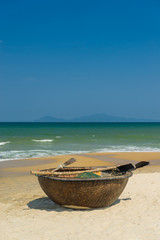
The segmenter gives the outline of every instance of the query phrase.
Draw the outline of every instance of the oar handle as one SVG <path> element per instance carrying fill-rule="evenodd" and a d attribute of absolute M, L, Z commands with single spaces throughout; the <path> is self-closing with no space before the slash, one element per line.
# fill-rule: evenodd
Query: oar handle
<path fill-rule="evenodd" d="M 109 170 L 113 170 L 117 169 L 117 166 L 110 166 L 106 167 L 100 168 L 95 168 L 87 170 L 75 171 L 66 171 L 68 172 L 63 171 L 59 172 L 51 171 L 31 171 L 30 173 L 33 175 L 49 175 L 47 176 L 56 175 L 71 175 L 87 172 L 93 172 L 100 171 Z"/>
<path fill-rule="evenodd" d="M 56 168 L 53 170 L 51 171 L 54 172 L 55 172 L 60 169 L 64 168 L 64 167 L 69 165 L 75 162 L 77 160 L 74 158 L 72 158 L 70 159 L 65 162 L 61 164 Z"/>

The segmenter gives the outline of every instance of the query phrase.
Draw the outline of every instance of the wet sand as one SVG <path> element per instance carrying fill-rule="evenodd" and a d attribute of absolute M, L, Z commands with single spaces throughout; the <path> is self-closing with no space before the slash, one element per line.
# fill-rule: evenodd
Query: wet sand
<path fill-rule="evenodd" d="M 36 239 L 53 239 L 57 240 L 62 239 L 102 239 L 126 239 L 151 240 L 149 239 L 159 240 L 160 232 L 160 153 L 93 153 L 91 154 L 66 156 L 58 156 L 34 159 L 0 162 L 0 229 L 2 240 Z M 150 161 L 150 166 L 134 171 L 134 173 L 120 197 L 113 205 L 107 208 L 92 210 L 74 210 L 65 208 L 50 201 L 41 189 L 35 176 L 30 175 L 30 170 L 44 169 L 57 166 L 72 157 L 78 159 L 72 166 L 96 166 L 119 165 L 129 163 L 135 164 L 139 161 Z"/>

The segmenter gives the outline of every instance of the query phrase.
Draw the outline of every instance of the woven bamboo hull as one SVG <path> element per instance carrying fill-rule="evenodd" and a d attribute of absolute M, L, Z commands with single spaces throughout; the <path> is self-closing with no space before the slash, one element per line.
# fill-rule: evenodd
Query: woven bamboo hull
<path fill-rule="evenodd" d="M 128 182 L 128 178 L 133 174 L 129 172 L 125 174 L 125 175 L 108 179 L 110 178 L 94 179 L 61 179 L 42 176 L 38 176 L 39 183 L 43 190 L 50 199 L 56 203 L 62 205 L 83 207 L 92 208 L 106 207 L 110 205 L 116 201 L 122 192 Z"/>

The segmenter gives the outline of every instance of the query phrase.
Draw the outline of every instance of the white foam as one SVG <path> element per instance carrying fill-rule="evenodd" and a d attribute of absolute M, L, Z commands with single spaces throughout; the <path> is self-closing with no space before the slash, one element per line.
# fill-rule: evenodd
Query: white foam
<path fill-rule="evenodd" d="M 62 136 L 56 136 L 56 138 L 62 138 Z"/>
<path fill-rule="evenodd" d="M 86 153 L 88 151 L 69 151 L 61 150 L 57 151 L 51 150 L 29 150 L 25 151 L 4 151 L 0 153 L 0 161 L 18 160 L 26 159 L 31 158 L 37 158 L 51 156 L 62 155 L 66 155 L 82 153 Z"/>
<path fill-rule="evenodd" d="M 53 142 L 55 140 L 51 139 L 41 139 L 43 140 L 36 139 L 32 139 L 32 141 L 37 142 Z"/>
<path fill-rule="evenodd" d="M 0 142 L 0 146 L 10 143 L 10 141 L 6 141 L 8 142 Z"/>
<path fill-rule="evenodd" d="M 94 148 L 82 151 L 83 150 L 48 150 L 42 149 L 26 150 L 22 150 L 18 151 L 14 150 L 10 151 L 1 151 L 0 154 L 0 161 L 17 160 L 25 159 L 30 158 L 37 158 L 50 156 L 63 155 L 68 155 L 81 154 L 90 153 L 95 152 L 93 153 L 106 152 L 160 152 L 160 148 L 154 148 L 143 146 L 145 147 L 129 146 L 106 146 L 108 147 L 100 148 Z"/>
<path fill-rule="evenodd" d="M 123 146 L 111 146 L 103 148 L 95 149 L 94 152 L 160 152 L 160 148 L 144 147 L 130 146 L 126 146 L 127 145 Z"/>

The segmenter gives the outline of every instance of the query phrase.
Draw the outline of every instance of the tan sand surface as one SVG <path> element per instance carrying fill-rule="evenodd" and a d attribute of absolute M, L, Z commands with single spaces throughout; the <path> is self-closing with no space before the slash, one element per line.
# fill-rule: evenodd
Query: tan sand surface
<path fill-rule="evenodd" d="M 160 153 L 151 153 L 135 154 L 135 158 L 132 157 L 133 153 L 127 153 L 99 154 L 78 155 L 73 155 L 78 161 L 73 165 L 80 166 L 96 166 L 113 165 L 118 160 L 123 164 L 133 161 L 147 160 L 157 162 L 148 167 L 144 167 L 143 170 L 136 171 L 130 179 L 125 189 L 117 201 L 111 207 L 92 210 L 78 210 L 68 209 L 51 202 L 41 189 L 35 176 L 28 175 L 30 170 L 40 169 L 54 167 L 70 158 L 72 156 L 56 156 L 51 158 L 33 159 L 7 163 L 5 169 L 5 162 L 2 167 L 0 162 L 0 239 L 5 240 L 18 240 L 22 239 L 27 240 L 42 239 L 51 240 L 62 240 L 82 239 L 86 240 L 91 239 L 95 240 L 99 239 L 120 240 L 118 239 L 141 240 L 160 240 L 160 169 L 159 165 Z M 134 174 L 137 173 L 141 172 L 141 174 Z"/>

